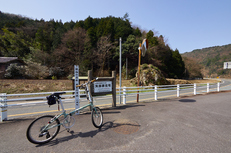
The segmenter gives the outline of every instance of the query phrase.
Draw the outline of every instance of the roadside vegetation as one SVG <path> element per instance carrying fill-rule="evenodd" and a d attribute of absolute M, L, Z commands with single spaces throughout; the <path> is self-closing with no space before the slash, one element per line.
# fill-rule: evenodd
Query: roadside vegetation
<path fill-rule="evenodd" d="M 86 76 L 88 70 L 93 70 L 93 76 L 110 76 L 111 71 L 119 72 L 119 38 L 122 37 L 122 77 L 125 78 L 127 66 L 127 80 L 122 80 L 122 86 L 137 86 L 129 80 L 136 77 L 138 61 L 138 47 L 144 38 L 147 38 L 149 42 L 149 48 L 144 56 L 141 60 L 141 64 L 146 65 L 152 65 L 157 68 L 165 78 L 177 79 L 204 78 L 201 72 L 203 68 L 196 60 L 189 57 L 183 59 L 177 48 L 175 49 L 170 48 L 166 39 L 156 31 L 150 30 L 144 30 L 132 24 L 127 13 L 122 17 L 115 17 L 111 16 L 99 18 L 95 18 L 89 17 L 84 20 L 66 22 L 51 20 L 50 21 L 36 20 L 17 15 L 4 13 L 0 11 L 0 57 L 19 57 L 27 64 L 23 66 L 11 65 L 6 69 L 5 78 L 0 81 L 0 93 L 24 93 L 56 91 L 73 90 L 72 82 L 73 70 L 74 65 L 80 65 L 80 76 Z M 177 81 L 167 80 L 171 84 L 178 84 L 175 82 L 192 83 L 196 80 Z M 197 83 L 201 82 L 205 83 L 212 80 L 201 80 Z M 206 63 L 209 66 L 212 60 L 208 59 Z"/>
<path fill-rule="evenodd" d="M 231 60 L 231 44 L 227 44 L 229 45 L 217 46 L 209 47 L 201 49 L 197 49 L 187 53 L 182 54 L 182 57 L 185 63 L 187 69 L 195 69 L 195 67 L 198 67 L 197 71 L 198 70 L 200 70 L 200 73 L 205 77 L 210 77 L 214 78 L 218 76 L 225 78 L 231 78 L 231 73 L 230 69 L 224 69 L 224 62 L 230 62 Z M 191 73 L 192 76 L 199 73 L 198 72 L 194 70 L 192 74 Z"/>
<path fill-rule="evenodd" d="M 115 17 L 111 16 L 99 18 L 95 18 L 89 17 L 84 20 L 66 22 L 51 20 L 50 21 L 36 20 L 17 15 L 0 12 L 0 56 L 7 57 L 18 57 L 24 61 L 27 65 L 23 67 L 24 71 L 22 71 L 16 78 L 43 79 L 49 79 L 53 78 L 62 79 L 73 76 L 73 65 L 80 65 L 80 76 L 87 76 L 87 70 L 92 70 L 94 76 L 109 76 L 113 70 L 119 71 L 119 38 L 122 37 L 122 66 L 125 68 L 126 59 L 128 62 L 128 79 L 134 78 L 137 70 L 138 60 L 138 47 L 144 38 L 147 38 L 149 42 L 149 48 L 145 56 L 142 57 L 141 64 L 151 64 L 159 68 L 166 78 L 188 78 L 188 71 L 185 71 L 185 65 L 180 54 L 178 49 L 174 49 L 170 48 L 167 41 L 164 36 L 153 30 L 144 30 L 139 27 L 133 25 L 127 13 L 122 17 Z M 9 73 L 4 77 L 8 78 L 15 79 L 8 69 Z"/>
<path fill-rule="evenodd" d="M 38 80 L 18 79 L 0 79 L 0 93 L 14 94 L 21 93 L 30 93 L 43 92 L 62 91 L 73 90 L 73 87 L 72 80 Z M 203 83 L 215 83 L 219 81 L 215 80 L 206 79 L 202 80 L 192 80 L 172 79 L 166 79 L 168 80 L 170 84 L 179 84 L 177 83 L 184 84 Z M 122 80 L 122 86 L 131 87 L 136 85 L 130 82 L 132 81 L 129 80 Z M 117 80 L 117 87 L 119 87 L 119 80 Z"/>

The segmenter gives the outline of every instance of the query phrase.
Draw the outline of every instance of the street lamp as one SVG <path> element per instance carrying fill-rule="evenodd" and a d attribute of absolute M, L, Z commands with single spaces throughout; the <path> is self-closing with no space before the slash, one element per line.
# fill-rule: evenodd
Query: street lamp
<path fill-rule="evenodd" d="M 141 53 L 143 57 L 144 55 L 145 57 L 145 54 L 148 48 L 148 40 L 146 39 L 144 39 L 141 45 L 141 42 L 139 45 L 138 51 L 139 49 L 139 53 L 138 66 L 138 80 L 137 85 L 139 88 L 140 82 L 140 69 L 141 57 Z M 139 101 L 139 89 L 138 87 L 137 96 L 137 104 Z"/>

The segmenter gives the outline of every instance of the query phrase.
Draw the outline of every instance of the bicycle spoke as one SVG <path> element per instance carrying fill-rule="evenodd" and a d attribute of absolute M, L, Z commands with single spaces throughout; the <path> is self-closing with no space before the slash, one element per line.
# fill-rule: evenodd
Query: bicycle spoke
<path fill-rule="evenodd" d="M 101 111 L 98 107 L 94 107 L 92 110 L 92 115 L 91 113 L 92 118 L 92 122 L 95 127 L 97 128 L 101 128 L 101 127 L 103 123 L 103 115 Z"/>
<path fill-rule="evenodd" d="M 39 117 L 39 118 L 33 121 L 30 125 L 27 130 L 27 139 L 31 142 L 37 144 L 42 144 L 47 142 L 54 138 L 56 136 L 60 129 L 60 124 L 58 119 L 57 119 L 48 125 L 48 124 L 51 120 L 53 117 L 54 116 L 47 115 L 45 116 Z"/>

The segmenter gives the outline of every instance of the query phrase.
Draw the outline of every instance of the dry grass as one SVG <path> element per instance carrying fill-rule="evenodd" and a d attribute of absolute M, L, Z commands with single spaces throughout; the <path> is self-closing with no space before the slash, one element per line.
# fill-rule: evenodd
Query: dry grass
<path fill-rule="evenodd" d="M 205 83 L 216 83 L 220 81 L 221 80 L 215 79 L 209 79 L 195 80 L 189 80 L 175 79 L 167 79 L 168 82 L 171 82 L 169 83 L 173 85 L 180 84 L 189 84 L 200 83 L 204 84 Z"/>
<path fill-rule="evenodd" d="M 1 93 L 5 93 L 9 94 L 14 93 L 28 93 L 41 92 L 60 91 L 71 90 L 73 89 L 72 82 L 71 80 L 31 80 L 23 79 L 25 80 L 9 79 L 1 79 L 0 82 L 0 87 L 1 85 L 0 92 Z"/>
<path fill-rule="evenodd" d="M 0 82 L 0 87 L 1 85 L 0 92 L 1 93 L 13 94 L 20 93 L 28 93 L 45 92 L 58 91 L 73 90 L 73 87 L 72 80 L 29 80 L 25 79 L 21 80 L 15 79 L 1 79 Z M 190 80 L 170 79 L 166 79 L 172 84 L 184 84 L 203 83 L 215 83 L 219 81 L 210 79 L 206 80 L 207 79 L 201 80 Z M 125 87 L 134 86 L 130 81 L 131 80 L 122 80 L 122 86 L 127 86 Z M 119 87 L 119 80 L 117 80 L 117 87 Z"/>
<path fill-rule="evenodd" d="M 166 80 L 170 83 L 169 84 L 173 85 L 180 84 L 187 84 L 202 83 L 200 84 L 209 83 L 216 83 L 220 81 L 221 80 L 215 79 L 211 79 L 195 80 L 191 80 L 175 79 L 168 79 Z M 132 86 L 137 86 L 133 84 L 129 81 L 131 80 L 122 80 L 122 87 L 125 86 L 127 87 Z M 117 80 L 116 86 L 119 87 L 119 80 Z"/>

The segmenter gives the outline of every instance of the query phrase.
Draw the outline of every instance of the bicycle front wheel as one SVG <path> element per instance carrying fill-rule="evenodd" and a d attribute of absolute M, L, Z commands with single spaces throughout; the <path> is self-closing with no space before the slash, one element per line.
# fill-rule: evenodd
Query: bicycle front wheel
<path fill-rule="evenodd" d="M 92 110 L 91 114 L 92 120 L 93 125 L 97 128 L 101 128 L 103 123 L 103 115 L 101 111 L 98 107 L 94 107 Z"/>
<path fill-rule="evenodd" d="M 34 120 L 29 126 L 27 130 L 27 138 L 31 143 L 38 144 L 43 144 L 48 142 L 54 138 L 58 133 L 60 129 L 60 123 L 58 119 L 52 122 L 52 119 L 55 117 L 50 115 L 44 115 L 46 116 L 42 116 Z"/>

